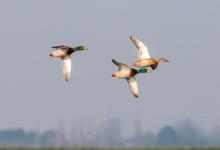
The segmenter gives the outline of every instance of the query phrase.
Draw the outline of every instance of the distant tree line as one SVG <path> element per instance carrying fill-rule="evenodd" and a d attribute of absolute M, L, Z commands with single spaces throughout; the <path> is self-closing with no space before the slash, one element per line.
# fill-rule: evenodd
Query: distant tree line
<path fill-rule="evenodd" d="M 134 128 L 134 133 L 129 137 L 123 137 L 121 120 L 117 119 L 113 119 L 107 121 L 102 125 L 98 128 L 93 129 L 89 124 L 87 127 L 80 125 L 82 126 L 74 126 L 68 138 L 62 128 L 56 130 L 46 131 L 42 133 L 34 132 L 27 132 L 22 129 L 6 130 L 0 130 L 0 147 L 159 147 L 157 146 L 166 147 L 178 147 L 182 146 L 187 147 L 201 147 L 216 146 L 220 146 L 220 128 L 216 127 L 207 133 L 205 133 L 190 120 L 186 120 L 179 123 L 175 126 L 166 126 L 160 129 L 158 133 L 154 133 L 143 131 L 141 124 L 137 122 Z"/>

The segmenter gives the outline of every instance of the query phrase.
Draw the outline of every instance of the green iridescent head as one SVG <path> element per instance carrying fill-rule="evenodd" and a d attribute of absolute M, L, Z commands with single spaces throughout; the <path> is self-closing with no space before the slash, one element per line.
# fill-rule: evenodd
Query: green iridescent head
<path fill-rule="evenodd" d="M 140 73 L 147 73 L 147 69 L 143 68 L 142 68 L 137 71 Z"/>
<path fill-rule="evenodd" d="M 74 48 L 76 51 L 80 51 L 87 50 L 89 49 L 84 46 L 79 46 Z"/>

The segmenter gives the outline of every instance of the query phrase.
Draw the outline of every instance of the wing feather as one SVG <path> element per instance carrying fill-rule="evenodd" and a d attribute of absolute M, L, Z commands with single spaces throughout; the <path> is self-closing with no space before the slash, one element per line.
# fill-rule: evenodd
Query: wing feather
<path fill-rule="evenodd" d="M 64 45 L 61 45 L 57 46 L 52 46 L 52 48 L 59 49 L 63 49 L 68 48 L 68 47 Z"/>
<path fill-rule="evenodd" d="M 59 45 L 57 46 L 52 46 L 52 48 L 57 49 L 67 50 L 70 49 L 74 49 L 74 48 L 63 45 Z"/>
<path fill-rule="evenodd" d="M 129 88 L 133 95 L 137 98 L 138 96 L 138 86 L 136 78 L 133 76 L 134 77 L 127 78 L 127 83 L 128 81 Z"/>
<path fill-rule="evenodd" d="M 64 78 L 67 82 L 69 80 L 71 71 L 71 56 L 64 56 L 66 57 L 62 57 L 61 60 L 63 66 L 63 70 Z"/>
<path fill-rule="evenodd" d="M 149 59 L 150 57 L 147 47 L 136 37 L 132 36 L 130 38 L 132 42 L 136 47 L 138 52 L 138 58 L 139 60 L 144 59 Z"/>
<path fill-rule="evenodd" d="M 119 71 L 121 70 L 125 70 L 130 69 L 127 65 L 119 62 L 114 59 L 112 59 L 112 62 L 118 67 Z"/>

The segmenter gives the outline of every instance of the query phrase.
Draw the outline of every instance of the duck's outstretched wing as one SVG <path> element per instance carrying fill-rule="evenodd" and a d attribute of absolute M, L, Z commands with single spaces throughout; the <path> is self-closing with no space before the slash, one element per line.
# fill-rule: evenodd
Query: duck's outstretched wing
<path fill-rule="evenodd" d="M 71 56 L 64 56 L 66 57 L 62 57 L 61 60 L 63 68 L 63 72 L 64 78 L 67 82 L 69 80 L 71 71 L 71 64 L 72 64 L 71 60 Z"/>
<path fill-rule="evenodd" d="M 130 38 L 132 42 L 135 46 L 137 49 L 138 54 L 138 58 L 139 60 L 143 59 L 147 59 L 151 57 L 150 56 L 147 48 L 137 37 L 131 36 Z"/>
<path fill-rule="evenodd" d="M 128 81 L 129 88 L 133 95 L 137 98 L 138 96 L 138 87 L 136 78 L 133 76 L 134 77 L 127 78 L 127 83 Z"/>
<path fill-rule="evenodd" d="M 117 61 L 114 59 L 112 59 L 113 64 L 114 64 L 118 67 L 119 71 L 122 70 L 130 69 L 127 65 Z"/>

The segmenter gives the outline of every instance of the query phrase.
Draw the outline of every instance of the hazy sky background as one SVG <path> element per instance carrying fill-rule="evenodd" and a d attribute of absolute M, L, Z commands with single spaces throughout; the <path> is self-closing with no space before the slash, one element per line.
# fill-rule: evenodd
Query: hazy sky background
<path fill-rule="evenodd" d="M 1 55 L 0 64 L 1 69 L 0 88 L 0 128 L 4 129 L 22 127 L 28 130 L 42 130 L 56 128 L 62 120 L 66 126 L 70 126 L 73 122 L 83 122 L 100 123 L 111 118 L 121 118 L 126 128 L 132 127 L 134 121 L 140 120 L 145 129 L 154 131 L 167 124 L 174 124 L 179 121 L 189 118 L 195 121 L 198 125 L 207 129 L 215 125 L 220 125 L 220 98 L 219 94 L 220 80 L 219 62 L 220 48 L 220 0 L 186 0 L 182 1 L 166 0 L 82 0 L 0 0 L 0 27 Z M 129 64 L 137 58 L 136 50 L 129 39 L 131 35 L 137 36 L 148 46 L 151 56 L 156 57 L 164 56 L 169 59 L 170 63 L 159 66 L 153 74 L 141 75 L 137 77 L 140 95 L 138 99 L 134 98 L 129 91 L 125 80 L 112 79 L 111 74 L 117 70 L 110 60 L 114 58 L 125 63 Z M 60 60 L 48 58 L 48 53 L 52 52 L 51 45 L 65 44 L 71 46 L 86 45 L 90 50 L 74 54 L 72 58 L 74 62 L 70 82 L 66 83 L 63 78 Z"/>

